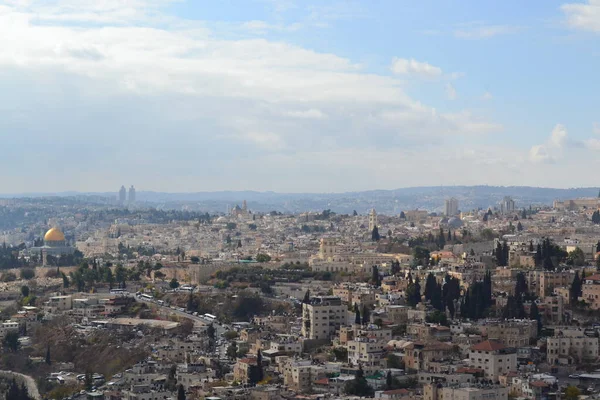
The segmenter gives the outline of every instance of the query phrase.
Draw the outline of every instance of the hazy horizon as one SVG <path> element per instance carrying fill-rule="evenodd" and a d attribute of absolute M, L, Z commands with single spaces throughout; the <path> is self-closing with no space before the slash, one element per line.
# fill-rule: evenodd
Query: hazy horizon
<path fill-rule="evenodd" d="M 408 190 L 431 189 L 476 188 L 501 188 L 511 189 L 526 188 L 540 190 L 572 191 L 585 190 L 600 190 L 600 186 L 570 187 L 551 187 L 520 185 L 490 185 L 480 184 L 478 185 L 438 185 L 418 186 L 398 187 L 387 189 L 379 188 L 360 190 L 341 191 L 319 192 L 289 192 L 265 190 L 242 189 L 240 190 L 207 190 L 185 191 L 173 191 L 147 190 L 135 187 L 137 194 L 144 193 L 169 194 L 175 195 L 200 194 L 237 193 L 278 194 L 305 195 L 332 194 L 330 195 L 353 193 L 358 193 L 382 191 L 387 192 Z M 33 196 L 54 195 L 68 195 L 72 194 L 79 195 L 118 195 L 119 186 L 117 190 L 109 191 L 82 191 L 72 190 L 45 192 L 31 192 L 9 193 L 0 192 L 0 196 L 25 196 L 29 195 Z M 127 185 L 125 189 L 130 189 Z"/>

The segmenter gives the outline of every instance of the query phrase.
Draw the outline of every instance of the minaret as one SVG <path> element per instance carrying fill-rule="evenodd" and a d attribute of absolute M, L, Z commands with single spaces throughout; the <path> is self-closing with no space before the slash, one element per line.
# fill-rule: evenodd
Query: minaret
<path fill-rule="evenodd" d="M 372 209 L 369 215 L 369 232 L 372 232 L 373 230 L 377 225 L 377 215 L 375 209 Z"/>

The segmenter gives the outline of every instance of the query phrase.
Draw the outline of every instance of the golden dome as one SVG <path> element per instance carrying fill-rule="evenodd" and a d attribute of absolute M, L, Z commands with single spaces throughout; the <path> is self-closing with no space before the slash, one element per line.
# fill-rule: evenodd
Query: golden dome
<path fill-rule="evenodd" d="M 48 230 L 44 237 L 44 241 L 47 242 L 51 242 L 64 241 L 65 237 L 61 230 L 57 228 L 53 228 L 49 230 Z"/>

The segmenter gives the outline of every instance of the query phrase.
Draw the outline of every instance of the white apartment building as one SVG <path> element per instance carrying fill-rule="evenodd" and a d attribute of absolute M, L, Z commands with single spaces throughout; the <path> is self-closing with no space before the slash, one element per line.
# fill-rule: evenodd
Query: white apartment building
<path fill-rule="evenodd" d="M 379 370 L 385 368 L 385 347 L 387 343 L 386 341 L 365 337 L 359 337 L 354 340 L 348 341 L 346 347 L 348 351 L 348 359 L 350 364 L 357 366 L 360 364 L 367 373 Z"/>
<path fill-rule="evenodd" d="M 517 371 L 517 355 L 514 349 L 506 347 L 502 343 L 492 340 L 487 340 L 471 347 L 469 358 L 470 364 L 474 367 L 482 370 L 486 378 L 498 381 L 498 376 Z"/>
<path fill-rule="evenodd" d="M 46 305 L 50 312 L 63 311 L 70 310 L 72 307 L 72 296 L 54 296 L 49 298 L 49 300 Z"/>
<path fill-rule="evenodd" d="M 327 340 L 332 338 L 335 334 L 338 328 L 346 322 L 347 307 L 339 297 L 331 296 L 311 297 L 309 304 L 303 303 L 302 326 L 302 335 L 307 338 L 318 340 Z"/>

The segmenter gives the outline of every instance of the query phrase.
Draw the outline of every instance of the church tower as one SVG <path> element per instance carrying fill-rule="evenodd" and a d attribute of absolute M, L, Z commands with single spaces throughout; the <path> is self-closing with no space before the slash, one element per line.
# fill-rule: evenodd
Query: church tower
<path fill-rule="evenodd" d="M 369 214 L 369 232 L 372 232 L 374 228 L 378 225 L 377 222 L 377 215 L 375 209 L 372 209 L 370 213 Z"/>

